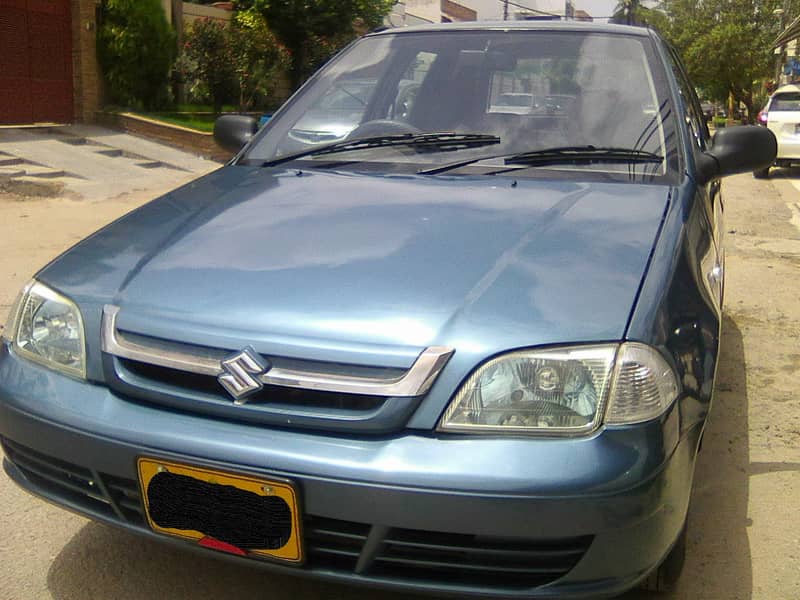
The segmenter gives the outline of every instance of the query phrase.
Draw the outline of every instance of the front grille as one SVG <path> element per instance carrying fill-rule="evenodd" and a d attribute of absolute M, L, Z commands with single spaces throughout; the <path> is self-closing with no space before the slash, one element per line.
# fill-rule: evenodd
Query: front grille
<path fill-rule="evenodd" d="M 171 409 L 244 423 L 295 428 L 307 428 L 367 435 L 387 433 L 400 430 L 422 400 L 422 396 L 390 396 L 330 391 L 276 384 L 267 384 L 247 397 L 245 403 L 235 404 L 232 396 L 227 393 L 214 374 L 179 369 L 106 353 L 103 358 L 106 383 L 116 393 L 127 400 L 165 406 Z M 315 373 L 321 376 L 345 376 L 367 381 L 391 381 L 407 372 L 402 369 L 338 364 L 271 356 L 266 358 L 274 368 Z M 230 353 L 224 350 L 166 341 L 125 332 L 125 341 L 169 353 L 208 358 L 217 361 Z"/>
<path fill-rule="evenodd" d="M 551 583 L 569 572 L 587 551 L 594 537 L 589 536 L 544 540 L 502 539 L 484 536 L 393 528 L 341 520 L 314 515 L 304 515 L 303 534 L 307 562 L 303 568 L 315 572 L 345 575 L 357 574 L 367 579 L 436 587 L 469 585 L 492 590 L 520 591 Z M 100 518 L 147 530 L 137 482 L 105 474 L 46 455 L 4 439 L 2 445 L 8 458 L 28 481 L 33 491 L 55 502 Z"/>
<path fill-rule="evenodd" d="M 398 356 L 388 358 L 389 364 L 367 365 L 344 361 L 349 354 L 340 355 L 343 361 L 269 354 L 257 358 L 255 349 L 236 351 L 223 343 L 219 347 L 155 337 L 116 327 L 121 307 L 106 304 L 103 309 L 101 341 L 105 380 L 109 387 L 125 398 L 169 406 L 169 408 L 239 421 L 295 428 L 309 428 L 351 433 L 384 434 L 401 430 L 453 354 L 454 348 L 431 346 L 421 349 L 411 365 L 397 366 Z M 244 391 L 256 392 L 245 398 L 238 394 Z"/>
<path fill-rule="evenodd" d="M 540 541 L 526 540 L 504 540 L 490 537 L 403 529 L 393 529 L 384 537 L 382 550 L 376 556 L 372 573 L 416 580 L 437 582 L 457 581 L 463 584 L 528 588 L 543 585 L 561 577 L 571 570 L 587 550 L 593 537 L 589 536 Z"/>
<path fill-rule="evenodd" d="M 384 434 L 401 429 L 421 401 L 421 397 L 391 397 L 312 390 L 273 385 L 267 385 L 247 398 L 245 404 L 236 404 L 214 376 L 188 372 L 129 359 L 105 356 L 106 381 L 109 387 L 125 399 L 161 406 L 191 414 L 199 414 L 214 418 L 249 424 L 295 428 L 308 428 L 365 435 Z"/>
<path fill-rule="evenodd" d="M 304 520 L 304 536 L 309 566 L 326 570 L 352 572 L 355 570 L 358 559 L 370 530 L 370 525 L 314 516 L 307 516 Z"/>
<path fill-rule="evenodd" d="M 144 517 L 137 484 L 133 481 L 115 477 L 95 471 L 52 457 L 40 453 L 3 438 L 2 443 L 4 452 L 8 458 L 42 495 L 64 503 L 73 508 L 113 520 L 144 526 Z"/>
<path fill-rule="evenodd" d="M 385 397 L 325 392 L 267 385 L 246 399 L 250 406 L 268 405 L 273 408 L 288 409 L 307 408 L 354 412 L 374 411 L 386 401 Z M 141 379 L 179 391 L 220 399 L 228 406 L 231 401 L 230 397 L 225 393 L 216 377 L 172 369 L 127 359 L 117 359 L 121 367 Z"/>
<path fill-rule="evenodd" d="M 137 482 L 132 480 L 115 477 L 108 475 L 103 475 L 106 487 L 109 492 L 111 499 L 119 509 L 124 519 L 128 522 L 134 524 L 141 525 L 145 525 L 145 519 Z"/>

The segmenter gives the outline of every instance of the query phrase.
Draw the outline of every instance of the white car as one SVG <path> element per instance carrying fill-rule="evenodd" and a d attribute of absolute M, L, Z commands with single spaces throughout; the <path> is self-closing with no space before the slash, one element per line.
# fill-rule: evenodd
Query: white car
<path fill-rule="evenodd" d="M 777 89 L 770 98 L 765 107 L 758 115 L 759 123 L 766 126 L 775 134 L 778 144 L 778 151 L 775 165 L 781 167 L 788 166 L 794 162 L 800 162 L 800 85 L 786 85 Z M 770 166 L 754 172 L 754 178 L 765 178 L 769 177 Z"/>

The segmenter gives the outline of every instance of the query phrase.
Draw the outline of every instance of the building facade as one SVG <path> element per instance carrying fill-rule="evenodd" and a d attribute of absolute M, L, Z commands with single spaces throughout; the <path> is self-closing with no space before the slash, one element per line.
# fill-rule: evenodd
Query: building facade
<path fill-rule="evenodd" d="M 403 4 L 404 13 L 413 20 L 431 23 L 469 21 L 475 21 L 478 13 L 474 10 L 451 0 L 406 0 L 397 4 Z M 407 22 L 404 25 L 410 25 L 415 23 Z"/>

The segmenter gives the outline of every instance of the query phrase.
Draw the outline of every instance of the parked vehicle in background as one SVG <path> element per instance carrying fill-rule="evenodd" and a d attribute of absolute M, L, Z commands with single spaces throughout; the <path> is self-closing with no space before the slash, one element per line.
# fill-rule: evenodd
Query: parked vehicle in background
<path fill-rule="evenodd" d="M 787 85 L 779 88 L 772 94 L 764 108 L 759 112 L 757 120 L 759 124 L 767 127 L 775 134 L 778 144 L 778 148 L 775 166 L 782 167 L 787 167 L 796 162 L 800 162 L 800 85 Z M 754 171 L 753 175 L 757 178 L 768 178 L 770 173 L 770 166 Z"/>
<path fill-rule="evenodd" d="M 744 117 L 744 113 L 741 108 L 734 108 L 730 118 L 736 121 L 741 121 Z M 720 106 L 716 111 L 716 117 L 728 118 L 728 110 L 724 106 Z"/>
<path fill-rule="evenodd" d="M 651 29 L 576 22 L 430 24 L 369 34 L 330 61 L 262 127 L 246 116 L 218 119 L 215 139 L 239 154 L 221 169 L 142 207 L 81 242 L 38 272 L 17 299 L 0 345 L 0 437 L 8 476 L 29 492 L 95 519 L 146 535 L 257 562 L 277 572 L 404 591 L 498 598 L 606 598 L 640 585 L 660 591 L 675 582 L 683 562 L 694 466 L 710 407 L 719 351 L 724 275 L 721 176 L 763 168 L 775 159 L 775 136 L 763 127 L 732 127 L 710 137 L 698 99 L 678 56 Z M 522 88 L 543 101 L 539 110 L 496 112 Z M 306 138 L 298 151 L 298 131 L 332 131 L 336 142 Z"/>

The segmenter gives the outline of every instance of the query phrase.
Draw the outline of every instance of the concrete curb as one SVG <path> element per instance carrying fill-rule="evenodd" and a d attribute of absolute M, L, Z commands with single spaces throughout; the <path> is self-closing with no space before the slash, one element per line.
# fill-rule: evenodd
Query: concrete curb
<path fill-rule="evenodd" d="M 226 162 L 233 156 L 230 152 L 217 145 L 211 133 L 202 132 L 177 125 L 169 124 L 131 113 L 119 113 L 97 112 L 97 123 L 104 126 L 158 141 L 186 151 L 191 152 L 218 162 Z"/>

